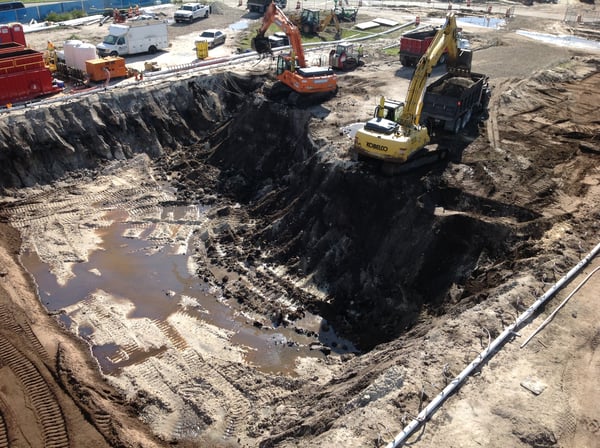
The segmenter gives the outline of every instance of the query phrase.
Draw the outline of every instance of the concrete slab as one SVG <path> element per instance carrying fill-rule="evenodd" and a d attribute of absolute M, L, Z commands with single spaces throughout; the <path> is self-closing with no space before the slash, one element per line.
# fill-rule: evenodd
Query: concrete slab
<path fill-rule="evenodd" d="M 374 28 L 380 26 L 380 24 L 374 21 L 367 21 L 369 22 L 364 22 L 356 24 L 355 27 L 356 28 L 360 30 L 364 30 Z"/>
<path fill-rule="evenodd" d="M 376 18 L 372 21 L 384 26 L 388 26 L 392 27 L 398 25 L 399 22 L 390 19 L 380 18 Z"/>

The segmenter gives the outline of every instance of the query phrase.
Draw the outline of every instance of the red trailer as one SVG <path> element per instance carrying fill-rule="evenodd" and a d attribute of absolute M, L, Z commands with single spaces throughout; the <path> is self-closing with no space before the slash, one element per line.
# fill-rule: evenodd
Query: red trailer
<path fill-rule="evenodd" d="M 56 93 L 63 90 L 55 84 L 51 72 L 46 68 L 42 53 L 31 49 L 21 46 L 11 51 L 0 52 L 0 106 L 33 99 L 40 96 Z"/>
<path fill-rule="evenodd" d="M 25 47 L 21 44 L 14 42 L 4 42 L 0 43 L 0 53 L 8 53 L 13 52 L 20 49 L 24 49 Z"/>

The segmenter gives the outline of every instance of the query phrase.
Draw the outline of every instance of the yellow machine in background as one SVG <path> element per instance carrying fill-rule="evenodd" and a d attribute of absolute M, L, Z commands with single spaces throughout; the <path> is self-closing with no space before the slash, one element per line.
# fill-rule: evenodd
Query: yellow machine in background
<path fill-rule="evenodd" d="M 331 11 L 327 12 L 318 10 L 308 9 L 303 9 L 300 15 L 291 16 L 290 19 L 299 29 L 303 33 L 308 35 L 313 34 L 317 34 L 324 31 L 328 26 L 333 25 L 336 31 L 335 38 L 337 39 L 341 38 L 341 28 L 339 20 L 335 12 Z M 321 18 L 321 17 L 323 12 L 325 17 Z"/>
<path fill-rule="evenodd" d="M 425 126 L 421 126 L 419 122 L 422 106 L 423 96 L 428 78 L 433 68 L 447 48 L 448 53 L 447 66 L 449 72 L 469 74 L 470 70 L 472 54 L 470 50 L 459 50 L 458 41 L 459 36 L 455 18 L 453 12 L 447 16 L 445 24 L 437 33 L 427 51 L 419 61 L 409 85 L 407 96 L 403 105 L 391 105 L 382 98 L 381 103 L 376 109 L 375 117 L 367 122 L 355 135 L 354 150 L 357 154 L 376 159 L 397 163 L 404 163 L 426 153 L 425 147 L 430 141 L 428 130 Z M 394 119 L 387 118 L 393 110 L 392 116 L 398 113 L 399 117 Z"/>

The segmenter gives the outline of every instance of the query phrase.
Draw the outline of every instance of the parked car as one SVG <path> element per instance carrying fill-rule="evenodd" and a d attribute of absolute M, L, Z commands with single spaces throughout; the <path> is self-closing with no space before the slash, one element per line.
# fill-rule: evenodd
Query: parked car
<path fill-rule="evenodd" d="M 213 48 L 218 45 L 224 44 L 226 40 L 226 35 L 222 31 L 214 29 L 207 29 L 202 32 L 195 41 L 196 42 L 207 41 L 209 48 Z"/>

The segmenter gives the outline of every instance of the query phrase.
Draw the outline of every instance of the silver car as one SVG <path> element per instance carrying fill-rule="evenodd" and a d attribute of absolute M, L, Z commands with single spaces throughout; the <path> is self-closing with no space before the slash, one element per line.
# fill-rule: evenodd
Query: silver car
<path fill-rule="evenodd" d="M 226 35 L 222 31 L 214 29 L 207 29 L 202 32 L 195 41 L 197 43 L 203 41 L 208 41 L 208 48 L 213 48 L 217 46 L 225 43 L 226 39 Z"/>

